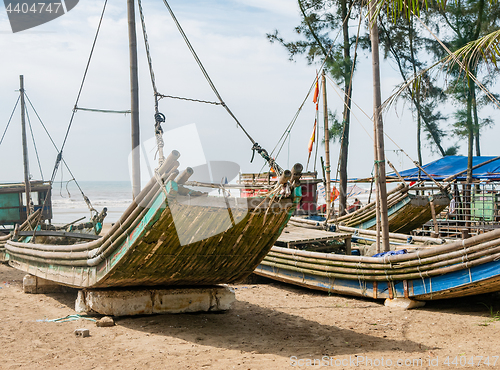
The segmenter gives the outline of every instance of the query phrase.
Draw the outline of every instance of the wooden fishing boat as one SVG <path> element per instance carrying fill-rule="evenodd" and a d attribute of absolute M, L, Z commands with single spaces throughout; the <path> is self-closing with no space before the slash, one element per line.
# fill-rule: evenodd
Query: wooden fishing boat
<path fill-rule="evenodd" d="M 500 290 L 500 229 L 468 239 L 436 246 L 417 248 L 406 254 L 390 255 L 383 257 L 370 257 L 313 252 L 274 246 L 254 273 L 277 280 L 319 290 L 342 294 L 379 299 L 406 297 L 418 300 L 430 300 L 450 298 L 493 292 Z"/>
<path fill-rule="evenodd" d="M 249 275 L 266 255 L 282 231 L 300 200 L 302 190 L 298 185 L 302 170 L 302 165 L 295 165 L 293 171 L 283 171 L 243 128 L 221 98 L 210 79 L 210 84 L 223 106 L 236 121 L 253 144 L 252 149 L 263 157 L 280 177 L 276 186 L 258 197 L 237 199 L 225 193 L 232 185 L 194 183 L 190 188 L 186 182 L 194 171 L 189 167 L 179 175 L 179 152 L 174 150 L 165 158 L 163 154 L 162 124 L 166 117 L 158 111 L 159 94 L 156 89 L 148 45 L 146 49 L 155 93 L 155 130 L 159 163 L 150 182 L 140 191 L 134 192 L 134 200 L 119 220 L 102 237 L 98 236 L 104 212 L 93 216 L 89 233 L 38 227 L 33 230 L 17 229 L 5 245 L 5 253 L 10 265 L 35 276 L 75 288 L 99 288 L 145 286 L 205 286 L 238 281 Z M 132 147 L 138 147 L 138 111 L 137 60 L 131 62 L 132 120 Z M 136 56 L 134 0 L 128 0 L 131 54 L 132 61 Z M 136 165 L 139 161 L 140 150 L 132 150 L 132 183 L 134 191 L 140 189 L 140 174 Z M 214 187 L 222 191 L 222 196 L 210 196 L 203 188 L 212 191 Z M 190 44 L 167 3 L 164 2 L 188 44 Z M 54 171 L 53 182 L 62 153 L 62 147 Z M 193 53 L 205 76 L 209 79 L 197 56 Z M 143 23 L 142 6 L 138 2 Z M 87 204 L 91 208 L 88 198 L 84 197 Z"/>
<path fill-rule="evenodd" d="M 405 184 L 401 184 L 388 193 L 387 202 L 389 226 L 389 231 L 396 233 L 409 233 L 433 218 L 432 213 L 438 214 L 442 211 L 449 205 L 451 197 L 448 193 L 439 192 L 431 195 L 421 195 L 424 191 L 420 190 L 420 186 L 409 186 Z M 372 202 L 354 212 L 337 218 L 330 222 L 360 229 L 375 229 L 376 225 L 376 202 Z"/>
<path fill-rule="evenodd" d="M 370 34 L 372 45 L 372 55 L 374 98 L 375 159 L 377 204 L 372 203 L 348 215 L 330 221 L 329 155 L 326 150 L 326 162 L 324 166 L 327 204 L 326 221 L 315 221 L 293 218 L 292 224 L 320 229 L 323 236 L 311 237 L 315 244 L 308 249 L 299 247 L 289 240 L 285 244 L 293 247 L 274 246 L 254 273 L 272 279 L 329 292 L 377 299 L 412 298 L 418 300 L 428 300 L 459 297 L 497 291 L 500 287 L 500 229 L 466 239 L 435 246 L 416 246 L 408 244 L 410 250 L 391 251 L 391 231 L 410 231 L 428 220 L 447 206 L 451 199 L 447 193 L 447 186 L 436 183 L 421 166 L 417 165 L 420 171 L 442 191 L 442 195 L 425 196 L 409 193 L 410 187 L 403 184 L 387 194 L 386 182 L 384 136 L 381 108 L 377 21 L 371 23 Z M 349 228 L 353 233 L 361 233 L 362 229 L 375 228 L 378 222 L 377 231 L 363 230 L 375 234 L 372 242 L 376 252 L 364 256 L 351 254 L 351 242 L 345 242 L 344 253 L 340 253 L 338 246 L 334 247 L 333 242 L 344 236 L 333 235 L 337 228 L 345 232 L 341 225 L 351 226 L 358 229 Z M 328 119 L 325 89 L 324 94 L 325 132 L 325 145 L 328 141 Z M 412 236 L 401 234 L 400 238 L 411 242 Z M 333 237 L 326 236 L 330 231 Z M 371 19 L 376 19 L 371 12 Z"/>
<path fill-rule="evenodd" d="M 155 178 L 145 187 L 120 219 L 107 234 L 96 240 L 84 243 L 75 235 L 71 235 L 78 243 L 70 245 L 48 245 L 35 242 L 42 232 L 33 232 L 35 241 L 27 240 L 23 242 L 7 241 L 6 246 L 10 265 L 31 274 L 69 286 L 92 288 L 165 285 L 208 285 L 233 282 L 248 276 L 266 255 L 288 221 L 300 197 L 300 187 L 295 188 L 294 195 L 279 197 L 275 203 L 271 197 L 247 198 L 235 205 L 234 198 L 229 208 L 221 207 L 220 197 L 212 197 L 201 194 L 191 195 L 178 189 L 188 189 L 171 180 L 162 184 Z M 178 153 L 172 153 L 158 172 L 167 180 L 176 170 Z"/>

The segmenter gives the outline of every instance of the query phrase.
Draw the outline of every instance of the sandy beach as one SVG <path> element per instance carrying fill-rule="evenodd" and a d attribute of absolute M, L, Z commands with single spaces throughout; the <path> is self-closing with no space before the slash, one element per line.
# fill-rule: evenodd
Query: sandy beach
<path fill-rule="evenodd" d="M 468 368 L 480 368 L 499 368 L 500 343 L 497 338 L 500 322 L 494 321 L 489 308 L 495 313 L 500 307 L 500 298 L 498 294 L 430 303 L 418 310 L 404 311 L 385 307 L 382 301 L 359 299 L 313 291 L 254 277 L 244 284 L 233 285 L 237 300 L 231 310 L 226 313 L 165 315 L 117 318 L 115 327 L 100 328 L 90 321 L 82 319 L 59 323 L 47 321 L 73 315 L 76 292 L 41 295 L 25 294 L 22 290 L 23 273 L 1 263 L 0 268 L 0 349 L 1 369 L 253 369 L 332 368 L 342 369 L 359 368 L 408 368 L 435 369 Z M 90 329 L 90 337 L 84 338 L 74 336 L 74 329 L 85 328 Z"/>

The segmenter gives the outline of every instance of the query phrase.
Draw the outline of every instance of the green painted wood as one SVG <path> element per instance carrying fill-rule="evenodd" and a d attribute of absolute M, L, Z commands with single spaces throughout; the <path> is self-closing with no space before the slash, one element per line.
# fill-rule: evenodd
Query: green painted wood
<path fill-rule="evenodd" d="M 8 246 L 11 265 L 29 273 L 70 286 L 99 288 L 112 287 L 170 285 L 209 285 L 234 282 L 247 276 L 255 269 L 271 248 L 291 216 L 300 198 L 283 198 L 274 203 L 277 207 L 269 208 L 269 199 L 261 198 L 257 199 L 253 198 L 244 199 L 240 208 L 230 205 L 235 219 L 242 220 L 233 227 L 222 227 L 223 231 L 209 237 L 182 245 L 176 232 L 179 228 L 173 218 L 181 220 L 181 229 L 197 230 L 201 233 L 219 229 L 229 218 L 216 206 L 188 206 L 189 197 L 175 196 L 167 198 L 156 184 L 151 192 L 156 193 L 148 208 L 137 208 L 138 217 L 129 227 L 127 232 L 111 242 L 108 235 L 93 249 L 96 250 L 110 243 L 100 254 L 106 258 L 95 267 L 88 266 L 87 257 L 80 260 L 65 261 L 55 258 L 56 251 L 48 253 L 53 257 L 43 258 L 29 255 L 28 244 L 23 248 Z M 94 253 L 84 251 L 73 254 L 91 257 L 96 257 Z"/>

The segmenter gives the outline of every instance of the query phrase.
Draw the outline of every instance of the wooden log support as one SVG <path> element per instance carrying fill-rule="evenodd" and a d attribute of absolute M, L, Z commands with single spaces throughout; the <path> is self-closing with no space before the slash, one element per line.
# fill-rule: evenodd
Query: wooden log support
<path fill-rule="evenodd" d="M 351 255 L 351 239 L 350 237 L 345 239 L 346 255 Z"/>
<path fill-rule="evenodd" d="M 432 235 L 430 236 L 438 238 L 439 236 L 439 228 L 437 220 L 435 207 L 434 202 L 432 197 L 430 197 L 429 202 L 431 210 L 432 218 L 434 227 L 434 231 Z"/>

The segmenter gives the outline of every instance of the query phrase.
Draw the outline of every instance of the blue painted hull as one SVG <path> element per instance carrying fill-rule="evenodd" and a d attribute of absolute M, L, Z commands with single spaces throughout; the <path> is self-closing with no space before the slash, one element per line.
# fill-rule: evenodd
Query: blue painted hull
<path fill-rule="evenodd" d="M 379 299 L 406 297 L 418 300 L 429 300 L 451 298 L 500 291 L 500 260 L 488 262 L 483 264 L 433 277 L 423 277 L 418 279 L 398 281 L 375 281 L 356 279 L 345 279 L 328 277 L 305 272 L 296 271 L 292 268 L 278 267 L 260 264 L 255 271 L 256 274 L 284 282 L 319 290 L 342 294 Z M 276 247 L 271 250 L 276 253 Z"/>

